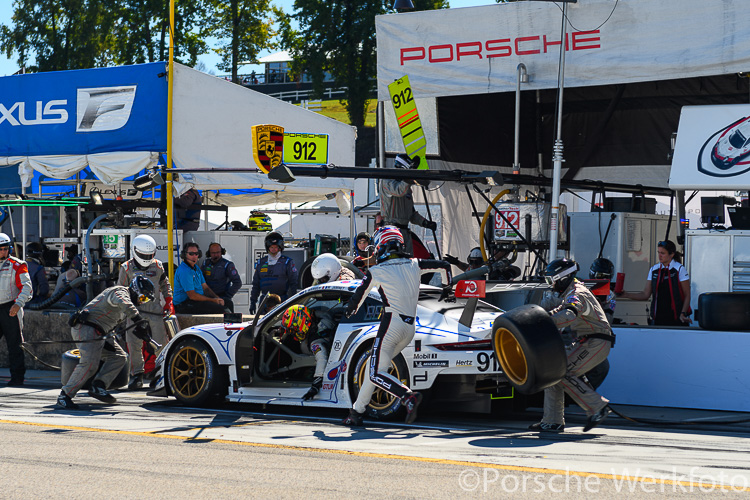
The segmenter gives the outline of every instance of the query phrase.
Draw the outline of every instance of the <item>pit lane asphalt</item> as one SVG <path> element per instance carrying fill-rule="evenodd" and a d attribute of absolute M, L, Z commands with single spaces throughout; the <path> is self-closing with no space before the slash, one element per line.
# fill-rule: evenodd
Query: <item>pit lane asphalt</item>
<path fill-rule="evenodd" d="M 105 405 L 81 393 L 76 399 L 83 411 L 64 411 L 52 409 L 60 385 L 53 372 L 32 372 L 27 375 L 28 387 L 0 389 L 0 430 L 3 443 L 0 488 L 6 498 L 73 497 L 231 497 L 239 494 L 250 497 L 313 498 L 369 495 L 374 497 L 423 498 L 502 497 L 524 492 L 535 497 L 579 498 L 583 496 L 628 494 L 638 496 L 678 497 L 709 492 L 745 495 L 750 491 L 750 424 L 701 424 L 697 422 L 750 418 L 749 414 L 629 407 L 617 407 L 625 413 L 653 419 L 694 420 L 691 425 L 657 427 L 634 424 L 612 416 L 598 429 L 582 434 L 583 416 L 568 408 L 568 429 L 560 435 L 540 435 L 525 430 L 529 423 L 539 418 L 539 411 L 512 415 L 506 420 L 466 414 L 422 414 L 415 424 L 367 422 L 364 428 L 353 430 L 337 425 L 345 411 L 226 404 L 210 409 L 182 408 L 172 399 L 150 398 L 143 392 L 117 392 L 118 405 Z M 7 370 L 0 369 L 0 387 L 7 381 Z"/>

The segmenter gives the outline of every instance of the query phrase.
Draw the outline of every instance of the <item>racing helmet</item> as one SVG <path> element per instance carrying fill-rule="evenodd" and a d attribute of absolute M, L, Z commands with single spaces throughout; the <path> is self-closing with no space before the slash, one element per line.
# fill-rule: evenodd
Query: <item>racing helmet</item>
<path fill-rule="evenodd" d="M 473 268 L 478 268 L 484 265 L 484 261 L 480 247 L 474 247 L 470 252 L 467 259 L 469 266 Z"/>
<path fill-rule="evenodd" d="M 563 258 L 554 260 L 548 264 L 544 274 L 545 281 L 552 286 L 554 291 L 561 292 L 565 290 L 573 281 L 579 269 L 579 265 L 572 259 Z"/>
<path fill-rule="evenodd" d="M 10 248 L 11 244 L 11 240 L 8 236 L 8 235 L 4 233 L 0 233 L 0 248 Z"/>
<path fill-rule="evenodd" d="M 594 260 L 590 268 L 589 273 L 589 279 L 604 279 L 611 281 L 614 274 L 614 264 L 609 260 L 601 257 Z"/>
<path fill-rule="evenodd" d="M 148 235 L 138 235 L 132 240 L 131 251 L 132 257 L 141 268 L 145 268 L 153 263 L 157 247 L 154 239 Z"/>
<path fill-rule="evenodd" d="M 298 341 L 303 341 L 307 336 L 312 326 L 312 317 L 308 308 L 301 304 L 297 304 L 288 308 L 282 315 L 281 322 L 281 326 L 288 332 Z"/>
<path fill-rule="evenodd" d="M 417 169 L 420 162 L 420 157 L 411 158 L 406 154 L 401 153 L 396 155 L 394 162 L 394 167 L 398 168 L 407 169 Z"/>
<path fill-rule="evenodd" d="M 375 248 L 378 263 L 382 262 L 391 258 L 398 257 L 405 255 L 404 240 L 402 235 L 398 228 L 391 226 L 382 226 L 375 232 L 374 239 Z"/>
<path fill-rule="evenodd" d="M 279 246 L 280 250 L 284 250 L 284 240 L 282 235 L 277 231 L 272 231 L 266 235 L 264 242 L 266 251 L 268 252 L 270 247 L 275 244 Z"/>
<path fill-rule="evenodd" d="M 269 216 L 263 212 L 254 210 L 249 214 L 247 225 L 248 230 L 253 231 L 270 231 L 273 229 L 272 226 L 271 221 Z"/>
<path fill-rule="evenodd" d="M 155 288 L 152 282 L 141 274 L 133 278 L 129 285 L 129 289 L 131 301 L 136 305 L 140 305 L 154 300 L 155 296 Z"/>
<path fill-rule="evenodd" d="M 367 232 L 361 232 L 357 234 L 355 241 L 355 243 L 359 243 L 362 240 L 366 240 L 368 244 L 370 244 L 372 240 L 371 235 Z"/>
<path fill-rule="evenodd" d="M 311 271 L 312 277 L 320 283 L 325 283 L 331 281 L 336 281 L 340 275 L 342 267 L 338 258 L 334 255 L 330 253 L 323 253 L 315 258 L 311 266 Z"/>

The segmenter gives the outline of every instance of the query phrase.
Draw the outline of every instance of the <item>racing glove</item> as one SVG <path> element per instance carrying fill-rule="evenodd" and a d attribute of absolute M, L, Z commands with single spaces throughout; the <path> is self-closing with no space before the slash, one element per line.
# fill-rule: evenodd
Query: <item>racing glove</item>
<path fill-rule="evenodd" d="M 319 392 L 322 385 L 322 377 L 315 377 L 312 384 L 310 388 L 302 397 L 303 401 L 308 401 L 314 398 Z"/>
<path fill-rule="evenodd" d="M 150 327 L 147 323 L 142 323 L 135 327 L 133 332 L 136 337 L 144 341 L 144 342 L 148 342 L 151 338 L 151 334 Z"/>
<path fill-rule="evenodd" d="M 434 231 L 437 229 L 437 224 L 435 221 L 431 221 L 425 220 L 422 226 L 429 230 Z"/>
<path fill-rule="evenodd" d="M 452 265 L 457 266 L 461 263 L 459 259 L 449 254 L 446 254 L 443 259 L 446 262 Z"/>
<path fill-rule="evenodd" d="M 364 268 L 366 265 L 365 259 L 359 256 L 357 256 L 352 260 L 352 264 L 358 268 Z"/>
<path fill-rule="evenodd" d="M 257 303 L 253 302 L 250 304 L 249 311 L 249 312 L 251 315 L 255 315 L 257 310 Z"/>
<path fill-rule="evenodd" d="M 174 315 L 175 311 L 173 303 L 173 297 L 165 297 L 165 304 L 163 309 L 163 313 L 166 315 Z"/>
<path fill-rule="evenodd" d="M 443 287 L 440 298 L 438 299 L 439 303 L 440 301 L 444 301 L 448 303 L 452 303 L 457 301 L 455 297 L 452 293 L 452 288 L 450 285 L 448 286 Z"/>

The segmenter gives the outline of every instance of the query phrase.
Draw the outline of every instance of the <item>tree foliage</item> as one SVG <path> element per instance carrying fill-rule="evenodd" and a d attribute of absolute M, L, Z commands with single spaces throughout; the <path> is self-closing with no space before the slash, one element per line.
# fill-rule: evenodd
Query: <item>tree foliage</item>
<path fill-rule="evenodd" d="M 211 14 L 208 19 L 208 33 L 219 40 L 219 46 L 215 51 L 221 56 L 222 62 L 217 66 L 224 71 L 231 72 L 232 80 L 237 83 L 238 66 L 244 61 L 256 61 L 260 50 L 276 48 L 272 38 L 277 34 L 273 27 L 277 18 L 284 15 L 279 9 L 271 6 L 270 0 L 210 0 Z"/>
<path fill-rule="evenodd" d="M 0 50 L 9 57 L 18 52 L 18 64 L 32 71 L 51 71 L 150 62 L 168 59 L 170 0 L 14 0 L 12 26 L 0 26 Z M 197 64 L 197 56 L 207 51 L 203 21 L 206 14 L 206 0 L 181 0 L 175 3 L 175 60 L 191 66 Z M 28 65 L 33 60 L 36 64 Z"/>
<path fill-rule="evenodd" d="M 306 73 L 311 77 L 315 93 L 322 94 L 325 72 L 331 73 L 338 86 L 348 87 L 346 106 L 352 125 L 363 127 L 368 100 L 373 84 L 372 80 L 376 75 L 376 53 L 375 16 L 389 12 L 391 8 L 391 2 L 385 3 L 381 0 L 294 0 L 295 12 L 282 21 L 281 36 L 282 45 L 290 50 L 293 56 L 292 71 L 297 74 Z M 414 0 L 416 10 L 428 10 L 446 8 L 449 4 L 444 0 Z M 291 19 L 298 21 L 299 29 L 294 31 L 291 26 Z"/>

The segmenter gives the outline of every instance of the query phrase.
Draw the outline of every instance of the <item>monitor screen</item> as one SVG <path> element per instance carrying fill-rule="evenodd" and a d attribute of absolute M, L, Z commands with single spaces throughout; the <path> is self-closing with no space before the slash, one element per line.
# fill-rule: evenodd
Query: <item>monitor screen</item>
<path fill-rule="evenodd" d="M 725 220 L 724 207 L 724 199 L 721 197 L 701 197 L 701 223 L 710 225 L 715 224 L 724 224 Z"/>

